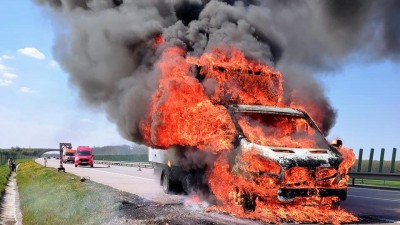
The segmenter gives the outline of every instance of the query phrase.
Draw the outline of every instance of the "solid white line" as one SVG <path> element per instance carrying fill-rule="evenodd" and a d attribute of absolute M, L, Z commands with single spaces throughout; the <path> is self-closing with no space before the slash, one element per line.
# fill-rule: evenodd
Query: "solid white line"
<path fill-rule="evenodd" d="M 381 220 L 392 223 L 400 223 L 400 221 L 393 220 L 381 217 L 373 216 L 367 216 L 370 218 L 374 219 Z"/>
<path fill-rule="evenodd" d="M 364 189 L 365 191 L 365 189 L 377 191 L 386 192 L 391 192 L 400 193 L 400 190 L 385 190 L 372 188 L 368 188 L 367 186 L 363 187 L 348 187 L 351 189 L 362 189 L 360 190 Z"/>
<path fill-rule="evenodd" d="M 103 172 L 108 173 L 119 175 L 130 177 L 144 180 L 154 181 L 155 180 L 150 178 L 146 178 L 135 176 L 129 175 L 118 173 L 111 172 L 97 169 L 93 168 L 91 168 L 91 170 L 95 170 Z M 39 163 L 43 165 L 40 161 Z M 57 167 L 58 166 L 54 167 L 57 168 Z"/>
<path fill-rule="evenodd" d="M 129 175 L 118 173 L 117 173 L 106 171 L 95 169 L 91 169 L 94 170 L 101 171 L 101 172 L 114 174 L 119 175 L 130 177 L 137 178 L 137 179 L 141 179 L 145 180 L 154 181 L 154 179 L 146 178 L 135 176 Z"/>
<path fill-rule="evenodd" d="M 348 195 L 348 196 L 360 198 L 364 198 L 378 200 L 391 201 L 396 202 L 400 202 L 400 199 L 395 200 L 391 199 L 387 199 L 377 198 L 362 196 L 354 195 Z"/>

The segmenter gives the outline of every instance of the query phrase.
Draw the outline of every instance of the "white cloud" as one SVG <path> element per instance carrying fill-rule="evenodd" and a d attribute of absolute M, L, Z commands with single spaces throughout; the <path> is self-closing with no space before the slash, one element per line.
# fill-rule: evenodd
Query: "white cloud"
<path fill-rule="evenodd" d="M 34 90 L 28 87 L 22 87 L 18 90 L 20 90 L 20 92 L 29 94 L 30 93 L 36 93 L 39 91 L 35 90 Z"/>
<path fill-rule="evenodd" d="M 55 60 L 51 60 L 49 64 L 50 67 L 59 67 L 58 61 L 57 63 Z"/>
<path fill-rule="evenodd" d="M 2 55 L 1 58 L 4 59 L 10 60 L 11 59 L 15 59 L 15 57 L 14 56 L 6 55 Z"/>
<path fill-rule="evenodd" d="M 4 74 L 3 72 L 3 77 L 11 79 L 19 77 L 18 76 L 18 75 L 13 73 L 5 72 Z"/>
<path fill-rule="evenodd" d="M 12 70 L 13 70 L 13 68 L 5 66 L 4 64 L 0 64 L 0 72 L 8 72 Z"/>
<path fill-rule="evenodd" d="M 45 55 L 37 49 L 35 48 L 21 48 L 23 49 L 18 49 L 17 52 L 23 55 L 35 58 L 41 60 L 45 59 Z"/>
<path fill-rule="evenodd" d="M 13 82 L 12 80 L 4 79 L 0 79 L 0 86 L 8 86 L 14 83 Z"/>

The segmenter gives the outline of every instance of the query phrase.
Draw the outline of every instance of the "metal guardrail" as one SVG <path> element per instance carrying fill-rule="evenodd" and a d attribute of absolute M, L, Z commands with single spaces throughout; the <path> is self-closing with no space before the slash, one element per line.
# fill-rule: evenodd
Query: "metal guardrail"
<path fill-rule="evenodd" d="M 362 172 L 349 172 L 350 178 L 359 179 L 364 179 L 381 180 L 385 180 L 400 181 L 400 174 L 392 173 L 380 173 Z"/>
<path fill-rule="evenodd" d="M 131 167 L 148 168 L 154 168 L 154 165 L 152 163 L 148 162 L 137 162 L 119 161 L 115 161 L 99 160 L 95 160 L 95 163 L 102 164 L 111 165 L 124 166 Z"/>

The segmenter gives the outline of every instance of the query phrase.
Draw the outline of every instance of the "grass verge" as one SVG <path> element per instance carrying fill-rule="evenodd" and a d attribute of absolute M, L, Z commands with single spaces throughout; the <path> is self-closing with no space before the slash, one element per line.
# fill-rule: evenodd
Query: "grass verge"
<path fill-rule="evenodd" d="M 2 164 L 4 165 L 0 165 L 0 200 L 3 195 L 4 194 L 8 179 L 9 173 L 10 175 L 10 170 L 7 164 Z"/>
<path fill-rule="evenodd" d="M 80 177 L 67 173 L 59 173 L 56 169 L 42 166 L 33 161 L 29 161 L 20 164 L 17 175 L 17 180 L 20 196 L 20 202 L 24 225 L 37 224 L 108 224 L 115 215 L 119 206 L 115 192 L 112 188 L 87 180 L 81 183 Z"/>
<path fill-rule="evenodd" d="M 369 186 L 384 187 L 400 189 L 400 181 L 396 181 L 380 180 L 362 179 L 356 179 L 355 182 L 356 185 L 364 185 Z"/>

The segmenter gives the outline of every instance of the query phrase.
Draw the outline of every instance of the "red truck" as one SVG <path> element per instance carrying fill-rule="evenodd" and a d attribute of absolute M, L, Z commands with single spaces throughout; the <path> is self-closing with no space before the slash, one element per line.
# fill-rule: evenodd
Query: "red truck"
<path fill-rule="evenodd" d="M 90 167 L 93 167 L 94 161 L 93 162 L 94 156 L 92 149 L 88 146 L 78 146 L 76 151 L 75 162 L 75 167 L 77 167 L 79 165 L 90 165 Z"/>

